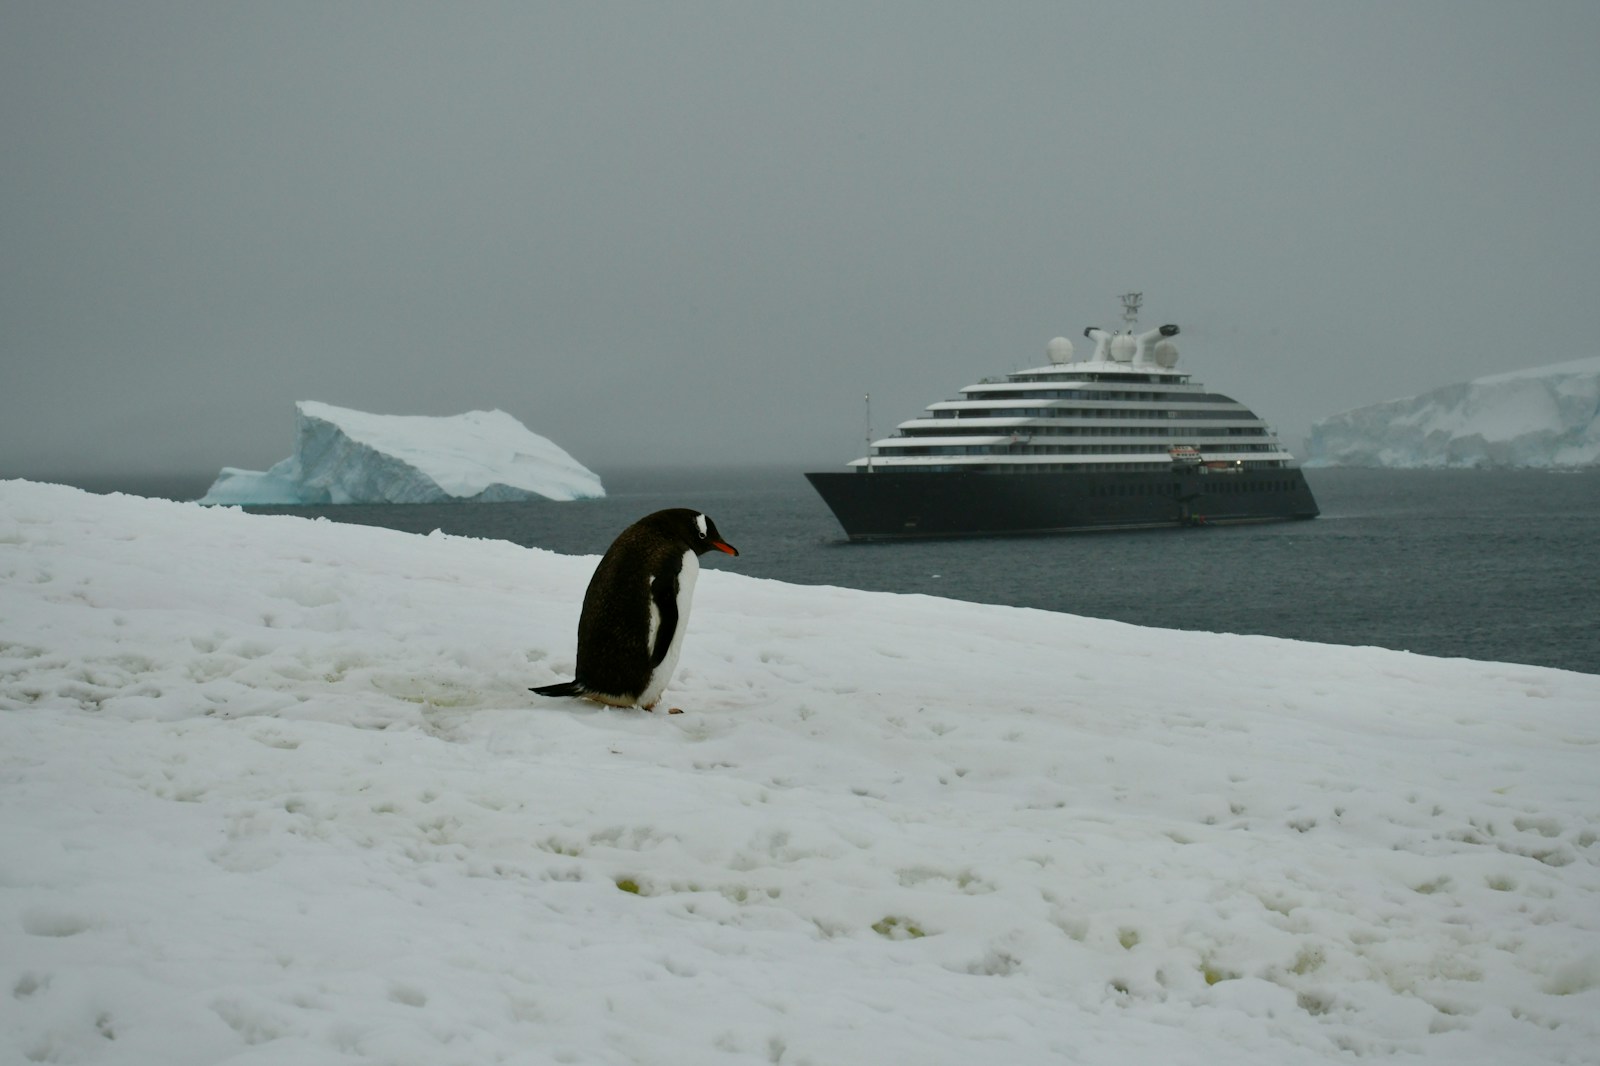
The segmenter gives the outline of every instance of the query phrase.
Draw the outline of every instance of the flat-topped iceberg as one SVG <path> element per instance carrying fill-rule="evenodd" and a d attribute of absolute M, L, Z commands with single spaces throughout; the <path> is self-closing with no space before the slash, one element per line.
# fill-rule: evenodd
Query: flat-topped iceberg
<path fill-rule="evenodd" d="M 1357 408 L 1317 422 L 1310 432 L 1305 465 L 1410 468 L 1479 467 L 1506 468 L 1573 468 L 1600 465 L 1600 356 L 1488 376 L 1410 397 Z"/>
<path fill-rule="evenodd" d="M 599 477 L 550 440 L 532 432 L 503 411 L 472 411 L 449 417 L 377 415 L 310 401 L 297 402 L 295 453 L 264 472 L 225 467 L 200 503 L 231 505 L 260 504 L 297 505 L 372 503 L 501 502 L 541 498 L 568 500 L 605 496 Z"/>

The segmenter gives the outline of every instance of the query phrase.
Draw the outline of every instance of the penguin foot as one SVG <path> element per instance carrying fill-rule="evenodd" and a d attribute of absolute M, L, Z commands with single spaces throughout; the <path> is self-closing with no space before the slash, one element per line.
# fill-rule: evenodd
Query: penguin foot
<path fill-rule="evenodd" d="M 641 705 L 644 710 L 653 712 L 658 703 L 639 705 L 632 696 L 619 696 L 593 691 L 577 680 L 529 688 L 530 691 L 543 696 L 555 698 L 569 697 L 581 699 L 604 706 L 627 708 Z M 683 714 L 682 708 L 671 708 L 667 714 Z"/>

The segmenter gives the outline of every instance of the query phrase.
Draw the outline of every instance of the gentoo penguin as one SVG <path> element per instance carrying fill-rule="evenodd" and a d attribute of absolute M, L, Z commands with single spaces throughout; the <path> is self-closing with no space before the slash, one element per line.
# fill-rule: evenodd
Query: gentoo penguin
<path fill-rule="evenodd" d="M 629 526 L 616 538 L 599 563 L 586 590 L 579 623 L 575 680 L 530 689 L 549 697 L 576 696 L 611 705 L 654 708 L 677 665 L 699 566 L 697 556 L 713 548 L 737 557 L 739 551 L 726 543 L 710 518 L 689 508 L 656 511 Z"/>

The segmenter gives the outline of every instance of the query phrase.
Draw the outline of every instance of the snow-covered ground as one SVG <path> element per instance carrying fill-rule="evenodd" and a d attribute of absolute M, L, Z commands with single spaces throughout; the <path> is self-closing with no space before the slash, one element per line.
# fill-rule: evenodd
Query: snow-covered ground
<path fill-rule="evenodd" d="M 1453 1064 L 1600 1063 L 1600 676 L 1264 638 L 1164 631 L 1036 611 L 702 574 L 669 716 L 537 699 L 526 686 L 571 677 L 578 603 L 594 562 L 499 543 L 395 532 L 5 482 L 0 496 L 0 1062 L 309 1065 L 338 1063 L 959 1064 L 1288 1064 L 1372 1059 Z"/>

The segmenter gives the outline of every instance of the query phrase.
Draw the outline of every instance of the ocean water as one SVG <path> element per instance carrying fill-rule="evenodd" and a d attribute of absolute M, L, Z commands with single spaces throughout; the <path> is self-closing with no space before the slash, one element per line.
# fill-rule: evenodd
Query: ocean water
<path fill-rule="evenodd" d="M 1152 627 L 1277 636 L 1332 644 L 1371 645 L 1428 655 L 1526 663 L 1600 674 L 1600 472 L 1310 470 L 1307 475 L 1323 512 L 1316 520 L 1248 526 L 880 544 L 851 544 L 798 470 L 603 471 L 608 498 L 573 502 L 250 509 L 262 513 L 290 513 L 413 531 L 501 539 L 569 554 L 599 554 L 630 521 L 662 507 L 690 506 L 710 514 L 741 556 L 706 555 L 705 566 L 791 582 L 932 595 L 1087 615 Z M 1159 634 L 1129 631 L 1128 640 L 1159 640 Z"/>

